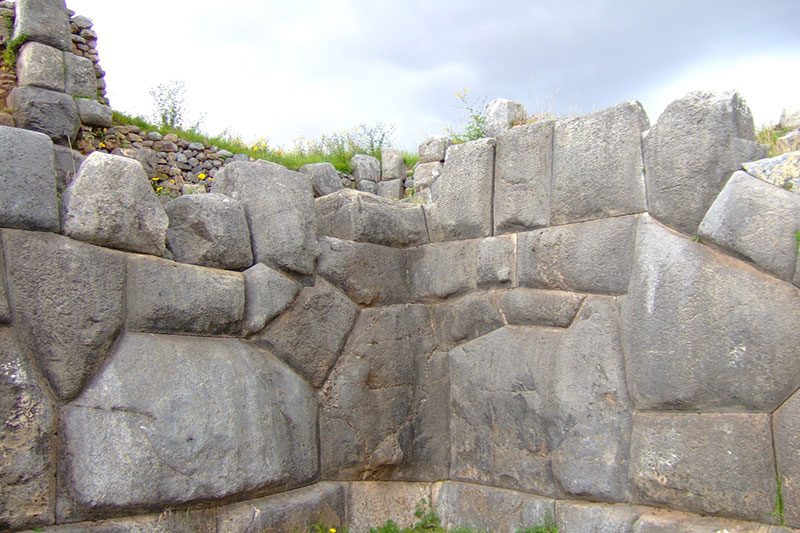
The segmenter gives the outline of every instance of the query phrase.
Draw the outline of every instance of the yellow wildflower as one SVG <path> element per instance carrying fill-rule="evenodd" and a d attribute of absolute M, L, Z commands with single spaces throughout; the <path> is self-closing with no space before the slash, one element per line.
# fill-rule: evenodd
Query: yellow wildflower
<path fill-rule="evenodd" d="M 160 181 L 161 178 L 159 177 L 156 177 L 152 178 L 152 181 Z"/>
<path fill-rule="evenodd" d="M 107 145 L 103 142 L 100 142 L 99 144 L 100 148 L 105 148 L 106 146 Z"/>
<path fill-rule="evenodd" d="M 336 529 L 334 528 L 330 528 L 329 531 L 331 533 L 336 533 Z"/>
<path fill-rule="evenodd" d="M 162 190 L 163 188 L 163 186 L 160 186 L 156 188 L 156 190 L 157 192 Z"/>
<path fill-rule="evenodd" d="M 206 175 L 203 173 L 199 173 L 197 177 L 201 180 L 205 180 L 206 179 Z"/>

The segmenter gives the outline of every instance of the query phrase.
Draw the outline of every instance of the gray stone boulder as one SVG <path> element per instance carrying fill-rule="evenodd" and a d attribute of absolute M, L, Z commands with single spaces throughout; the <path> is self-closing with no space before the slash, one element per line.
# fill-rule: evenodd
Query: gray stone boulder
<path fill-rule="evenodd" d="M 406 169 L 403 154 L 400 150 L 389 148 L 385 148 L 381 150 L 381 181 L 398 180 L 404 180 L 406 177 Z"/>
<path fill-rule="evenodd" d="M 76 175 L 85 158 L 81 153 L 64 146 L 53 145 L 57 192 L 61 194 L 64 190 L 72 181 Z"/>
<path fill-rule="evenodd" d="M 63 51 L 38 42 L 28 42 L 20 48 L 16 66 L 18 86 L 33 86 L 54 91 L 65 92 L 66 86 L 64 55 Z"/>
<path fill-rule="evenodd" d="M 653 504 L 696 513 L 721 515 L 762 522 L 773 522 L 777 518 L 771 514 L 776 500 L 775 462 L 768 414 L 705 414 L 637 413 L 634 417 L 630 456 L 630 476 L 636 489 L 638 502 Z"/>
<path fill-rule="evenodd" d="M 571 292 L 519 288 L 504 293 L 501 297 L 500 304 L 508 325 L 529 325 L 559 327 L 564 328 L 569 327 L 572 323 L 585 298 L 585 295 Z"/>
<path fill-rule="evenodd" d="M 550 222 L 550 182 L 552 170 L 553 138 L 554 121 L 548 120 L 519 126 L 497 136 L 495 167 L 494 200 L 494 234 L 519 232 L 548 226 Z"/>
<path fill-rule="evenodd" d="M 374 195 L 377 194 L 377 184 L 374 182 L 366 180 L 356 183 L 356 190 Z"/>
<path fill-rule="evenodd" d="M 17 127 L 39 132 L 46 134 L 57 144 L 68 145 L 70 141 L 75 139 L 80 123 L 76 105 L 73 98 L 65 93 L 52 91 L 31 86 L 13 88 L 8 98 L 8 103 Z"/>
<path fill-rule="evenodd" d="M 52 142 L 46 135 L 14 128 L 0 126 L 0 160 L 4 162 L 0 167 L 0 226 L 47 231 L 59 231 L 59 219 L 56 180 Z"/>
<path fill-rule="evenodd" d="M 320 237 L 321 254 L 318 260 L 317 270 L 319 274 L 338 288 L 357 304 L 361 306 L 389 305 L 408 302 L 409 298 L 405 254 L 401 249 L 372 244 L 340 240 L 332 237 Z"/>
<path fill-rule="evenodd" d="M 125 258 L 121 253 L 81 243 L 52 233 L 26 232 L 15 230 L 2 230 L 3 248 L 6 260 L 6 276 L 13 299 L 15 328 L 59 399 L 68 400 L 76 396 L 100 367 L 108 350 L 122 329 L 124 309 Z"/>
<path fill-rule="evenodd" d="M 420 425 L 418 416 L 422 403 L 428 392 L 424 390 L 425 374 L 438 368 L 431 359 L 435 344 L 430 316 L 426 305 L 398 305 L 362 310 L 343 352 L 319 394 L 322 475 L 329 479 L 374 479 L 401 478 L 404 466 L 413 465 L 422 445 L 427 446 L 424 461 L 430 470 L 423 474 L 428 481 L 447 472 L 445 463 L 435 467 L 435 458 L 446 460 L 446 434 L 441 426 L 441 418 L 435 426 Z M 446 403 L 432 406 L 440 411 L 446 410 Z M 432 445 L 431 439 L 438 443 L 438 447 Z"/>
<path fill-rule="evenodd" d="M 644 164 L 642 158 L 641 134 L 649 128 L 649 121 L 640 103 L 636 101 L 627 101 L 603 110 L 574 118 L 556 121 L 554 130 L 552 183 L 550 203 L 552 224 L 561 224 L 642 212 L 647 211 L 643 176 Z"/>
<path fill-rule="evenodd" d="M 152 180 L 157 175 L 158 154 L 154 149 L 144 147 L 146 148 L 115 148 L 111 154 L 121 156 L 138 161 L 142 166 L 148 179 Z"/>
<path fill-rule="evenodd" d="M 112 111 L 110 106 L 103 104 L 92 98 L 76 98 L 75 100 L 79 117 L 82 124 L 89 126 L 108 128 L 112 126 Z"/>
<path fill-rule="evenodd" d="M 214 192 L 227 195 L 243 202 L 252 237 L 252 250 L 255 261 L 268 263 L 278 268 L 302 274 L 311 274 L 314 269 L 314 262 L 319 253 L 313 193 L 310 179 L 305 175 L 274 164 L 235 161 L 224 166 L 215 176 Z"/>
<path fill-rule="evenodd" d="M 318 471 L 317 452 L 316 405 L 313 392 L 306 383 L 275 358 L 237 340 L 127 333 L 97 379 L 72 403 L 63 408 L 58 436 L 62 442 L 58 519 L 72 521 L 88 515 L 214 499 L 256 491 L 279 491 L 309 483 Z"/>
<path fill-rule="evenodd" d="M 244 271 L 245 287 L 245 301 L 244 332 L 246 336 L 261 331 L 268 322 L 277 316 L 291 304 L 301 289 L 300 285 L 279 272 L 261 263 L 259 263 Z"/>
<path fill-rule="evenodd" d="M 517 267 L 520 286 L 544 289 L 568 290 L 607 294 L 621 294 L 626 293 L 631 270 L 638 216 L 625 216 L 549 228 L 519 234 L 517 242 Z"/>
<path fill-rule="evenodd" d="M 16 17 L 14 23 L 14 38 L 24 34 L 28 36 L 30 40 L 42 43 L 59 49 L 66 52 L 71 52 L 72 46 L 69 18 L 64 0 L 17 0 L 16 5 Z"/>
<path fill-rule="evenodd" d="M 336 193 L 315 200 L 315 208 L 319 235 L 395 247 L 417 246 L 428 242 L 427 230 L 422 207 L 418 205 L 409 205 L 391 201 L 348 189 L 344 189 Z"/>
<path fill-rule="evenodd" d="M 315 197 L 331 194 L 343 188 L 342 182 L 338 172 L 332 164 L 328 163 L 313 163 L 302 166 L 298 170 L 299 172 L 311 176 L 311 180 Z"/>
<path fill-rule="evenodd" d="M 404 179 L 393 179 L 395 180 L 383 181 L 377 184 L 376 191 L 376 195 L 380 197 L 392 200 L 399 200 L 403 198 L 404 194 Z"/>
<path fill-rule="evenodd" d="M 787 524 L 793 527 L 800 527 L 800 488 L 797 481 L 800 477 L 800 461 L 797 456 L 797 451 L 800 447 L 800 395 L 796 393 L 773 414 L 773 427 L 777 466 L 777 470 L 780 476 L 781 494 L 783 499 L 785 516 Z"/>
<path fill-rule="evenodd" d="M 431 242 L 491 236 L 492 232 L 492 187 L 494 167 L 495 139 L 489 138 L 453 146 L 448 150 L 444 170 L 440 179 L 441 185 L 437 202 L 426 211 Z"/>
<path fill-rule="evenodd" d="M 288 309 L 275 319 L 262 331 L 253 338 L 256 343 L 269 349 L 308 381 L 315 388 L 321 386 L 330 369 L 338 358 L 353 325 L 359 313 L 358 307 L 334 287 L 318 276 L 315 285 L 303 289 Z"/>
<path fill-rule="evenodd" d="M 240 335 L 241 323 L 244 313 L 245 291 L 243 274 L 178 263 L 159 258 L 130 254 L 127 263 L 127 330 L 134 331 L 211 335 Z"/>
<path fill-rule="evenodd" d="M 742 171 L 734 173 L 705 216 L 698 229 L 698 234 L 703 240 L 723 248 L 736 256 L 752 262 L 760 268 L 784 280 L 791 281 L 795 272 L 798 244 L 794 235 L 800 230 L 800 196 L 754 177 Z"/>
<path fill-rule="evenodd" d="M 726 410 L 771 412 L 795 391 L 800 383 L 800 334 L 796 325 L 800 319 L 797 288 L 756 271 L 744 264 L 665 228 L 647 215 L 640 220 L 628 294 L 620 298 L 620 317 L 631 396 L 638 410 L 704 411 Z"/>
<path fill-rule="evenodd" d="M 753 120 L 749 109 L 738 93 L 725 93 L 718 95 L 710 93 L 694 92 L 670 104 L 652 127 L 643 142 L 646 173 L 648 211 L 658 220 L 686 234 L 694 235 L 704 215 L 733 172 L 741 168 L 743 162 L 757 160 L 765 156 L 765 148 L 755 142 Z"/>
<path fill-rule="evenodd" d="M 486 137 L 495 137 L 504 132 L 512 128 L 515 124 L 526 121 L 527 115 L 524 105 L 502 98 L 497 98 L 486 105 L 484 111 L 485 122 L 483 126 L 483 132 Z"/>
<path fill-rule="evenodd" d="M 66 93 L 76 97 L 81 97 L 95 99 L 98 95 L 98 88 L 96 75 L 93 62 L 87 58 L 70 53 L 66 53 L 64 56 L 66 79 Z"/>
<path fill-rule="evenodd" d="M 449 351 L 459 345 L 491 332 L 505 325 L 497 294 L 492 291 L 470 293 L 461 298 L 454 300 L 448 300 L 431 308 L 439 349 L 443 351 Z"/>
<path fill-rule="evenodd" d="M 750 162 L 743 163 L 742 166 L 747 173 L 764 181 L 793 192 L 794 193 L 800 195 L 800 151 L 794 151 L 789 153 L 785 153 L 776 157 Z M 800 150 L 799 144 L 794 150 Z"/>
<path fill-rule="evenodd" d="M 357 184 L 363 181 L 369 181 L 375 183 L 381 181 L 381 162 L 375 157 L 364 154 L 356 154 L 351 159 L 349 163 L 353 171 L 353 178 Z"/>
<path fill-rule="evenodd" d="M 453 141 L 449 138 L 445 136 L 431 136 L 422 143 L 419 148 L 420 163 L 440 162 L 445 160 L 446 154 L 449 147 L 453 145 Z"/>
<path fill-rule="evenodd" d="M 165 204 L 164 209 L 169 219 L 169 225 L 166 232 L 167 244 L 176 261 L 214 268 L 237 270 L 251 266 L 253 262 L 250 234 L 242 203 L 224 195 L 212 193 L 208 194 L 181 196 Z"/>
<path fill-rule="evenodd" d="M 632 533 L 635 525 L 644 511 L 641 507 L 631 505 L 619 504 L 613 505 L 563 500 L 555 501 L 555 520 L 559 531 L 569 532 L 574 531 L 589 531 L 593 533 Z"/>
<path fill-rule="evenodd" d="M 414 515 L 414 510 L 422 500 L 431 501 L 431 485 L 427 483 L 385 483 L 370 481 L 350 482 L 349 489 L 350 508 L 348 530 L 353 533 L 367 533 L 390 520 L 399 528 L 412 528 L 417 521 Z"/>
<path fill-rule="evenodd" d="M 0 429 L 0 451 L 3 461 L 3 467 L 0 472 L 0 528 L 11 530 L 52 524 L 54 519 L 55 464 L 57 403 L 50 397 L 46 386 L 38 381 L 37 374 L 19 345 L 13 331 L 8 328 L 0 328 L 0 409 L 4 421 Z"/>
<path fill-rule="evenodd" d="M 441 175 L 444 169 L 444 165 L 439 160 L 434 162 L 426 163 L 418 163 L 415 168 L 414 173 L 414 190 L 419 191 L 425 189 L 430 188 L 433 184 Z"/>
<path fill-rule="evenodd" d="M 94 151 L 84 162 L 73 181 L 66 189 L 62 197 L 63 233 L 75 239 L 109 247 L 161 256 L 166 252 L 165 240 L 169 220 L 142 167 L 138 162 L 127 158 Z"/>

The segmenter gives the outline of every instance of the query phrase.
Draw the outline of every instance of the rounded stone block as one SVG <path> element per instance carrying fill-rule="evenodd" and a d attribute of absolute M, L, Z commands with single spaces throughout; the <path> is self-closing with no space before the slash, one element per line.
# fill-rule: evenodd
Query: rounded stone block
<path fill-rule="evenodd" d="M 73 98 L 67 94 L 31 86 L 13 88 L 8 98 L 8 104 L 17 127 L 46 134 L 57 144 L 68 145 L 76 138 L 80 122 L 76 105 Z"/>

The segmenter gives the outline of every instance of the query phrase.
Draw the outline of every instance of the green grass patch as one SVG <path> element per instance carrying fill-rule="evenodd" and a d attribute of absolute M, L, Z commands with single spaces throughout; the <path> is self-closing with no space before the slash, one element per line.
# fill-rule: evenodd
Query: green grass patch
<path fill-rule="evenodd" d="M 768 157 L 775 157 L 783 153 L 777 146 L 777 139 L 792 130 L 788 128 L 778 128 L 772 125 L 771 125 L 761 127 L 756 133 L 756 141 L 768 147 Z"/>

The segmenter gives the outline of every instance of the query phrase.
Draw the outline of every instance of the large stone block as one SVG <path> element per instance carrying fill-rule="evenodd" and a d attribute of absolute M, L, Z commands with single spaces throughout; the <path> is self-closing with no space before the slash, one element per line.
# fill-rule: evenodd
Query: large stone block
<path fill-rule="evenodd" d="M 381 152 L 381 181 L 387 181 L 399 179 L 404 180 L 406 177 L 406 169 L 403 154 L 400 150 L 389 148 L 384 148 Z"/>
<path fill-rule="evenodd" d="M 0 226 L 47 231 L 59 231 L 59 219 L 55 167 L 54 169 L 53 143 L 46 135 L 14 128 L 0 126 L 0 159 L 3 163 L 0 167 Z"/>
<path fill-rule="evenodd" d="M 439 160 L 434 162 L 426 163 L 418 163 L 415 168 L 413 179 L 414 183 L 414 189 L 418 192 L 421 190 L 430 188 L 442 174 L 444 166 Z"/>
<path fill-rule="evenodd" d="M 760 268 L 790 282 L 794 276 L 798 244 L 794 236 L 800 229 L 800 196 L 739 171 L 735 172 L 712 205 L 699 227 L 698 234 L 704 240 L 726 249 L 736 256 L 753 262 Z"/>
<path fill-rule="evenodd" d="M 348 531 L 352 533 L 370 533 L 373 528 L 384 526 L 387 521 L 392 520 L 399 528 L 411 528 L 418 520 L 414 514 L 416 508 L 424 500 L 430 503 L 431 499 L 431 485 L 427 483 L 383 483 L 366 481 L 350 483 L 350 522 Z M 424 504 L 422 507 L 426 513 L 428 509 Z"/>
<path fill-rule="evenodd" d="M 46 134 L 57 144 L 69 145 L 76 137 L 80 123 L 76 104 L 73 98 L 67 94 L 31 86 L 13 88 L 8 98 L 8 104 L 17 127 Z"/>
<path fill-rule="evenodd" d="M 494 234 L 519 232 L 548 226 L 550 222 L 550 185 L 552 170 L 553 138 L 554 121 L 548 120 L 520 126 L 498 136 L 496 150 L 494 194 Z"/>
<path fill-rule="evenodd" d="M 330 528 L 338 529 L 346 524 L 347 511 L 346 488 L 344 484 L 329 482 L 321 482 L 306 488 L 227 506 L 218 510 L 214 532 L 238 533 L 261 532 L 302 532 L 309 531 L 311 526 L 317 525 L 327 528 L 322 532 L 327 533 Z"/>
<path fill-rule="evenodd" d="M 638 216 L 626 216 L 542 229 L 520 234 L 518 238 L 517 268 L 520 286 L 544 289 L 569 290 L 608 294 L 622 294 L 626 292 L 630 275 Z"/>
<path fill-rule="evenodd" d="M 66 93 L 73 96 L 94 99 L 98 97 L 98 90 L 97 79 L 93 63 L 90 59 L 70 53 L 64 54 L 66 80 Z"/>
<path fill-rule="evenodd" d="M 449 138 L 445 136 L 431 136 L 424 141 L 419 147 L 420 163 L 439 162 L 445 160 L 446 154 L 449 147 L 453 145 L 453 141 Z"/>
<path fill-rule="evenodd" d="M 344 188 L 338 172 L 332 164 L 323 162 L 324 163 L 315 163 L 304 165 L 297 170 L 304 174 L 311 176 L 312 185 L 315 196 L 324 196 L 335 192 Z"/>
<path fill-rule="evenodd" d="M 312 389 L 290 369 L 271 356 L 237 340 L 127 333 L 97 379 L 72 403 L 63 408 L 59 433 L 63 445 L 60 462 L 58 517 L 62 521 L 113 512 L 211 499 L 259 490 L 283 490 L 307 483 L 318 473 L 317 452 L 316 405 Z"/>
<path fill-rule="evenodd" d="M 642 508 L 630 505 L 620 504 L 614 505 L 572 501 L 566 500 L 555 501 L 555 519 L 558 531 L 567 533 L 576 532 L 607 533 L 633 533 L 635 524 L 643 512 Z"/>
<path fill-rule="evenodd" d="M 509 236 L 483 238 L 477 242 L 477 288 L 484 289 L 507 288 L 516 284 L 516 263 L 515 259 L 516 249 L 516 238 Z"/>
<path fill-rule="evenodd" d="M 75 239 L 109 247 L 161 256 L 166 252 L 165 240 L 169 220 L 149 182 L 141 165 L 136 161 L 123 157 L 93 151 L 82 165 L 72 183 L 66 188 L 62 197 L 63 233 Z"/>
<path fill-rule="evenodd" d="M 0 432 L 0 456 L 2 463 L 0 470 L 0 527 L 9 530 L 52 524 L 54 520 L 54 509 L 56 429 L 57 404 L 50 396 L 46 386 L 39 382 L 36 371 L 19 345 L 13 331 L 8 328 L 0 328 Z"/>
<path fill-rule="evenodd" d="M 438 179 L 441 183 L 437 202 L 426 213 L 431 242 L 492 236 L 492 197 L 495 151 L 495 140 L 491 137 L 449 147 L 442 176 Z"/>
<path fill-rule="evenodd" d="M 258 344 L 268 348 L 310 382 L 313 387 L 320 387 L 339 356 L 343 346 L 359 313 L 358 307 L 334 287 L 318 276 L 315 285 L 303 289 L 289 308 L 252 339 Z"/>
<path fill-rule="evenodd" d="M 133 331 L 211 335 L 237 335 L 241 333 L 245 299 L 244 276 L 239 273 L 177 263 L 164 259 L 141 255 L 129 254 L 127 266 L 127 329 Z"/>
<path fill-rule="evenodd" d="M 800 297 L 797 288 L 756 271 L 747 265 L 672 232 L 646 216 L 640 220 L 629 290 L 620 300 L 620 314 L 630 391 L 638 410 L 736 410 L 771 412 L 795 391 L 800 383 L 800 334 L 796 325 L 800 319 Z"/>
<path fill-rule="evenodd" d="M 64 0 L 17 0 L 16 5 L 16 17 L 14 23 L 14 38 L 24 34 L 31 40 L 57 48 L 63 51 L 71 52 L 72 43 L 70 35 L 69 17 Z"/>
<path fill-rule="evenodd" d="M 541 290 L 520 288 L 503 293 L 500 302 L 504 317 L 510 325 L 532 325 L 558 327 L 566 328 L 571 325 L 585 298 L 585 295 L 571 292 Z"/>
<path fill-rule="evenodd" d="M 167 509 L 159 513 L 106 520 L 77 522 L 48 527 L 47 533 L 145 533 L 167 531 L 171 533 L 216 533 L 216 509 Z"/>
<path fill-rule="evenodd" d="M 357 184 L 363 181 L 369 181 L 377 184 L 381 179 L 381 162 L 375 157 L 364 154 L 356 154 L 351 159 L 349 163 L 353 170 L 353 178 Z"/>
<path fill-rule="evenodd" d="M 432 307 L 432 312 L 439 349 L 449 351 L 454 347 L 491 332 L 505 325 L 504 318 L 500 308 L 498 295 L 493 292 L 477 292 L 468 294 L 456 300 L 450 300 Z"/>
<path fill-rule="evenodd" d="M 641 141 L 642 132 L 649 128 L 649 120 L 638 101 L 627 101 L 606 109 L 571 119 L 561 120 L 555 124 L 553 148 L 553 169 L 551 191 L 551 224 L 561 224 L 642 212 L 646 210 Z"/>
<path fill-rule="evenodd" d="M 775 157 L 743 163 L 742 167 L 747 173 L 764 181 L 785 189 L 790 190 L 794 193 L 800 195 L 800 129 L 793 132 L 797 146 L 793 147 L 793 150 Z M 792 134 L 788 134 L 778 139 L 778 151 L 782 140 Z"/>
<path fill-rule="evenodd" d="M 369 194 L 347 189 L 338 192 L 316 200 L 315 207 L 318 223 L 318 232 L 320 236 L 328 236 L 340 239 L 398 247 L 418 246 L 429 242 L 424 214 L 421 206 L 404 204 L 376 197 Z"/>
<path fill-rule="evenodd" d="M 496 137 L 500 134 L 511 129 L 516 124 L 524 122 L 527 117 L 525 107 L 521 104 L 502 98 L 497 98 L 486 105 L 484 111 L 485 122 L 483 126 L 483 132 L 486 137 Z"/>
<path fill-rule="evenodd" d="M 777 465 L 786 522 L 793 527 L 800 527 L 800 459 L 797 454 L 800 449 L 800 394 L 796 393 L 773 414 L 773 426 Z"/>
<path fill-rule="evenodd" d="M 225 165 L 215 176 L 214 191 L 241 201 L 245 207 L 245 212 L 252 236 L 253 255 L 256 261 L 270 264 L 278 268 L 303 274 L 311 274 L 314 269 L 314 262 L 319 253 L 313 193 L 309 177 L 274 164 L 238 161 Z"/>
<path fill-rule="evenodd" d="M 102 104 L 97 100 L 90 98 L 76 98 L 75 100 L 79 117 L 82 124 L 89 126 L 108 128 L 112 126 L 113 120 L 113 113 L 110 106 Z"/>
<path fill-rule="evenodd" d="M 446 434 L 441 427 L 425 427 L 419 423 L 418 412 L 429 391 L 422 389 L 431 384 L 425 377 L 425 372 L 431 372 L 435 343 L 428 307 L 419 305 L 396 305 L 362 311 L 340 357 L 320 393 L 320 428 L 322 475 L 328 479 L 372 479 L 403 478 L 402 471 L 406 465 L 412 466 L 422 450 L 429 454 L 437 452 L 429 441 L 427 450 L 418 449 L 429 440 L 438 438 L 439 456 L 446 456 Z M 430 457 L 421 457 L 431 468 L 425 473 L 417 472 L 429 480 L 446 475 L 446 463 L 436 467 Z M 440 379 L 432 383 L 439 387 L 448 385 Z M 435 407 L 446 411 L 446 403 Z"/>
<path fill-rule="evenodd" d="M 498 488 L 448 481 L 434 486 L 434 506 L 443 528 L 471 528 L 482 531 L 517 531 L 526 530 L 554 522 L 554 500 L 538 496 Z"/>
<path fill-rule="evenodd" d="M 794 533 L 796 530 L 780 526 L 774 526 L 753 522 L 699 515 L 669 510 L 639 507 L 643 512 L 632 525 L 632 533 L 783 533 Z"/>
<path fill-rule="evenodd" d="M 377 196 L 393 200 L 399 200 L 403 198 L 404 182 L 402 179 L 394 179 L 396 180 L 383 181 L 377 184 L 376 191 Z"/>
<path fill-rule="evenodd" d="M 28 42 L 20 48 L 16 66 L 18 86 L 33 86 L 54 91 L 65 92 L 66 84 L 64 54 L 62 50 L 36 42 Z"/>
<path fill-rule="evenodd" d="M 122 327 L 124 309 L 125 257 L 120 253 L 81 243 L 55 234 L 12 230 L 3 230 L 2 234 L 9 289 L 14 307 L 16 329 L 34 357 L 38 366 L 60 399 L 69 400 L 79 393 L 100 366 Z"/>
<path fill-rule="evenodd" d="M 213 193 L 178 197 L 165 205 L 164 209 L 169 219 L 169 225 L 166 232 L 167 246 L 172 252 L 176 261 L 215 268 L 236 270 L 246 268 L 253 264 L 250 233 L 242 203 L 224 195 Z"/>
<path fill-rule="evenodd" d="M 279 272 L 262 263 L 258 263 L 244 272 L 245 286 L 245 306 L 244 329 L 245 336 L 261 331 L 268 322 L 277 316 L 293 302 L 300 289 L 300 285 Z"/>
<path fill-rule="evenodd" d="M 775 465 L 769 414 L 711 414 L 637 413 L 634 417 L 630 456 L 630 474 L 639 502 L 655 504 L 696 513 L 720 515 L 763 522 L 774 522 L 776 517 L 771 515 L 776 499 Z"/>
<path fill-rule="evenodd" d="M 738 93 L 725 93 L 717 95 L 711 93 L 693 92 L 671 103 L 657 120 L 643 141 L 647 188 L 647 203 L 650 214 L 666 224 L 686 234 L 693 235 L 708 209 L 732 173 L 740 168 L 742 162 L 760 159 L 764 155 L 764 148 L 755 142 L 753 120 L 749 109 Z"/>
<path fill-rule="evenodd" d="M 329 281 L 345 293 L 357 304 L 363 306 L 387 305 L 409 302 L 409 296 L 405 256 L 403 250 L 379 245 L 341 240 L 331 237 L 319 237 L 321 254 L 318 260 L 318 274 Z"/>

